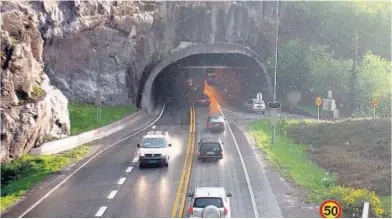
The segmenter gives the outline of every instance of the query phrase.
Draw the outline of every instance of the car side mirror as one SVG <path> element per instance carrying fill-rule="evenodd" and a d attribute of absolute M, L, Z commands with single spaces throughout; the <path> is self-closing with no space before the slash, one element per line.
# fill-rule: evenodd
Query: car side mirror
<path fill-rule="evenodd" d="M 188 197 L 192 197 L 194 196 L 190 193 L 187 193 L 186 196 Z"/>
<path fill-rule="evenodd" d="M 169 147 L 172 147 L 172 144 L 168 144 Z"/>
<path fill-rule="evenodd" d="M 140 144 L 137 144 L 137 147 L 140 148 Z"/>
<path fill-rule="evenodd" d="M 232 194 L 231 193 L 227 193 L 226 196 L 228 197 L 232 197 Z"/>

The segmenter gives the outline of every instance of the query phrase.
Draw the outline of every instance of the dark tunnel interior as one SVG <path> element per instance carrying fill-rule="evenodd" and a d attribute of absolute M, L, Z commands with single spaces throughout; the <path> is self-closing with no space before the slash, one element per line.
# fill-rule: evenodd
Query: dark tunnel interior
<path fill-rule="evenodd" d="M 181 106 L 188 106 L 195 96 L 203 92 L 204 88 L 204 84 L 208 74 L 215 72 L 217 82 L 213 85 L 222 93 L 224 97 L 230 95 L 233 105 L 254 95 L 258 92 L 267 93 L 267 88 L 264 74 L 259 64 L 252 58 L 242 54 L 198 54 L 183 58 L 171 64 L 162 70 L 154 81 L 152 88 L 152 92 L 155 103 L 160 102 L 164 102 Z M 188 82 L 191 78 L 191 83 Z"/>

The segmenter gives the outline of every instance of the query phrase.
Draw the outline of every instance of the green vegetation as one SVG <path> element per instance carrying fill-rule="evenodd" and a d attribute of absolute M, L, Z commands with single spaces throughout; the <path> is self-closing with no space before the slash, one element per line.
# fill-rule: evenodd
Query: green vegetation
<path fill-rule="evenodd" d="M 41 99 L 45 96 L 45 92 L 41 87 L 37 86 L 33 86 L 33 91 L 31 93 L 31 99 L 37 101 L 35 100 L 39 100 Z"/>
<path fill-rule="evenodd" d="M 1 164 L 1 204 L 0 209 L 2 211 L 9 207 L 18 201 L 24 194 L 28 190 L 37 183 L 54 173 L 59 171 L 71 163 L 85 156 L 89 150 L 89 146 L 83 145 L 68 151 L 66 151 L 56 155 L 50 155 L 32 156 L 27 154 L 6 164 Z"/>
<path fill-rule="evenodd" d="M 69 103 L 68 109 L 69 108 L 71 128 L 71 134 L 74 135 L 78 134 L 98 128 L 109 124 L 135 112 L 135 109 L 130 106 L 102 106 L 101 117 L 101 121 L 97 123 L 96 117 L 97 111 L 97 107 L 91 104 Z"/>
<path fill-rule="evenodd" d="M 392 197 L 390 196 L 384 196 L 380 197 L 380 198 L 384 211 L 384 216 L 387 218 L 392 218 L 392 208 L 391 204 L 392 205 L 391 201 Z"/>
<path fill-rule="evenodd" d="M 287 119 L 281 119 L 277 125 L 276 144 L 271 146 L 270 142 L 271 138 L 269 121 L 265 120 L 255 121 L 252 125 L 252 133 L 258 145 L 264 152 L 266 156 L 279 171 L 287 178 L 308 191 L 308 200 L 312 202 L 319 203 L 326 199 L 336 199 L 342 204 L 344 211 L 344 217 L 358 216 L 361 207 L 365 201 L 371 202 L 371 215 L 375 217 L 385 217 L 390 215 L 390 196 L 378 198 L 375 193 L 365 189 L 354 189 L 347 186 L 342 187 L 338 186 L 337 179 L 338 175 L 327 171 L 319 166 L 310 155 L 310 150 L 317 150 L 318 146 L 315 141 L 305 136 L 301 141 L 308 144 L 298 144 L 295 140 L 290 137 L 293 128 L 299 132 L 307 132 L 301 128 L 305 126 L 312 127 L 319 131 L 324 130 L 326 132 L 325 127 L 329 124 L 320 125 L 312 121 L 306 120 L 302 121 Z M 326 142 L 320 138 L 320 136 L 314 136 L 317 142 Z M 343 153 L 343 151 L 336 151 L 336 153 Z M 339 184 L 341 184 L 342 179 L 339 179 Z M 333 144 L 339 144 L 336 140 Z"/>

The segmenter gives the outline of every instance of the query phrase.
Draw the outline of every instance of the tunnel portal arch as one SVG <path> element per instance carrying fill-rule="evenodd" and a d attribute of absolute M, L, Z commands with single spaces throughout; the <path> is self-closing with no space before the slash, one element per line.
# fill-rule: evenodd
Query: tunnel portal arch
<path fill-rule="evenodd" d="M 250 49 L 241 45 L 232 43 L 202 43 L 190 45 L 175 52 L 171 54 L 158 63 L 151 71 L 143 87 L 141 99 L 141 108 L 147 109 L 150 114 L 154 106 L 154 101 L 152 97 L 152 89 L 153 83 L 159 73 L 172 63 L 192 55 L 203 54 L 215 54 L 219 53 L 232 54 L 240 54 L 245 55 L 255 60 L 261 68 L 268 87 L 269 95 L 271 96 L 273 95 L 272 84 L 266 68 L 259 55 Z"/>

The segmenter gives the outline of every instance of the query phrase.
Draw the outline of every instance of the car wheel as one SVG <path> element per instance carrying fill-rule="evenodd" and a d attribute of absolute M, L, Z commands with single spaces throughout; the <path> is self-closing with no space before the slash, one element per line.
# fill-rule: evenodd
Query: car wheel
<path fill-rule="evenodd" d="M 139 168 L 143 168 L 145 166 L 143 164 L 139 164 Z"/>
<path fill-rule="evenodd" d="M 164 166 L 167 167 L 169 166 L 168 162 L 166 162 Z"/>

